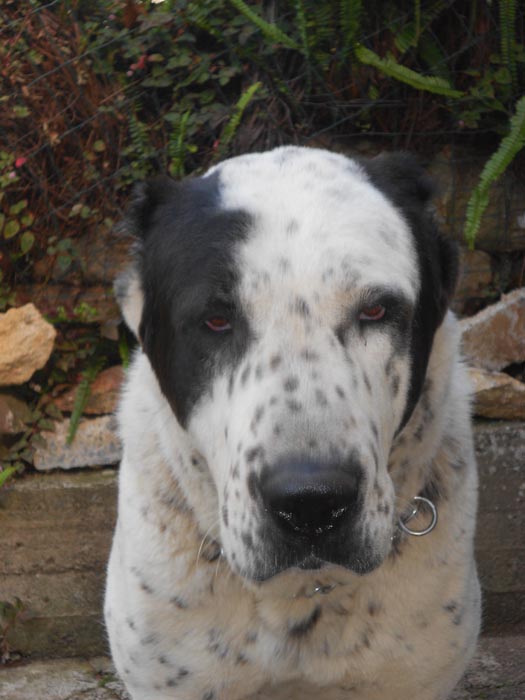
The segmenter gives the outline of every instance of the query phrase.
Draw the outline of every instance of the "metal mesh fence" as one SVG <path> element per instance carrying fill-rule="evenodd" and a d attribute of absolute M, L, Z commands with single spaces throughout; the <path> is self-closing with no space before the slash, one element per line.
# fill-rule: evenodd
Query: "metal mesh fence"
<path fill-rule="evenodd" d="M 203 169 L 219 156 L 291 142 L 334 147 L 348 152 L 375 153 L 383 149 L 410 149 L 421 153 L 442 185 L 438 208 L 453 236 L 462 237 L 466 202 L 488 155 L 496 148 L 515 103 L 524 90 L 525 9 L 518 2 L 508 28 L 503 10 L 514 3 L 426 2 L 372 2 L 362 10 L 352 41 L 421 73 L 442 78 L 466 95 L 455 101 L 420 90 L 368 66 L 357 66 L 351 48 L 333 34 L 341 31 L 340 3 L 251 3 L 262 18 L 304 41 L 301 51 L 286 51 L 274 44 L 227 2 L 65 2 L 5 1 L 0 9 L 1 82 L 0 129 L 1 244 L 4 303 L 15 289 L 20 301 L 40 293 L 36 285 L 47 285 L 45 297 L 70 309 L 86 297 L 74 291 L 81 286 L 93 289 L 85 307 L 111 305 L 110 282 L 125 253 L 125 244 L 108 236 L 134 181 L 166 170 L 177 176 Z M 519 158 L 494 187 L 478 245 L 491 251 L 524 250 L 525 232 L 523 159 Z M 238 101 L 245 88 L 259 80 L 264 87 L 241 114 Z M 234 137 L 223 144 L 224 128 L 238 114 Z"/>

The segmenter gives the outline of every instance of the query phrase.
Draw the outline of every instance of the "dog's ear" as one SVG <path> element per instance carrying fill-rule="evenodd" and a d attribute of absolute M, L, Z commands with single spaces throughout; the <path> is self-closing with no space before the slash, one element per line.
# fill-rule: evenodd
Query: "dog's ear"
<path fill-rule="evenodd" d="M 142 279 L 142 265 L 144 246 L 153 228 L 159 207 L 169 199 L 177 185 L 175 181 L 168 177 L 163 176 L 135 185 L 131 200 L 119 229 L 119 234 L 132 237 L 134 262 L 116 279 L 114 286 L 115 295 L 121 309 L 125 322 L 140 341 L 140 327 L 142 318 L 144 302 L 144 291 Z"/>
<path fill-rule="evenodd" d="M 140 332 L 139 332 L 144 303 L 144 296 L 138 260 L 129 266 L 126 270 L 117 277 L 114 284 L 114 293 L 121 310 L 124 319 L 128 327 L 140 341 Z"/>
<path fill-rule="evenodd" d="M 433 181 L 413 155 L 401 152 L 385 153 L 364 162 L 362 164 L 372 183 L 382 191 L 402 213 L 410 226 L 414 237 L 422 274 L 434 287 L 438 326 L 443 319 L 456 287 L 459 269 L 458 245 L 439 231 L 431 205 L 431 200 L 435 193 L 435 185 Z"/>

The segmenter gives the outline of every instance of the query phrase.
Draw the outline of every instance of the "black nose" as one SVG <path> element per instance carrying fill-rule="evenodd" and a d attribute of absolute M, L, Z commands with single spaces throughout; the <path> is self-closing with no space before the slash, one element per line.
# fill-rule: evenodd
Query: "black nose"
<path fill-rule="evenodd" d="M 357 460 L 353 459 L 343 465 L 328 464 L 308 459 L 289 459 L 264 469 L 260 478 L 259 487 L 264 508 L 278 527 L 286 533 L 306 536 L 310 538 L 326 535 L 347 524 L 355 512 L 359 497 L 359 485 L 361 480 L 362 470 Z"/>

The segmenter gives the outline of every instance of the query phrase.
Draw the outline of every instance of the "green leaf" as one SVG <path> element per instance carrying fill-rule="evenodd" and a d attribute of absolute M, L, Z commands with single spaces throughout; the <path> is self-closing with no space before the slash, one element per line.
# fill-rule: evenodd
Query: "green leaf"
<path fill-rule="evenodd" d="M 261 30 L 266 37 L 275 43 L 284 45 L 288 48 L 298 50 L 300 48 L 297 43 L 283 32 L 275 25 L 270 23 L 265 20 L 242 0 L 230 0 L 231 4 Z"/>
<path fill-rule="evenodd" d="M 478 183 L 473 192 L 467 205 L 465 231 L 465 238 L 470 248 L 474 247 L 475 238 L 479 229 L 483 214 L 489 202 L 489 191 L 492 184 L 503 174 L 510 163 L 521 149 L 525 147 L 525 95 L 517 103 L 516 111 L 510 121 L 510 130 L 507 136 L 503 138 L 497 150 L 489 159 L 483 169 Z"/>
<path fill-rule="evenodd" d="M 10 239 L 17 235 L 20 230 L 20 225 L 17 219 L 10 219 L 7 223 L 4 228 L 4 232 L 3 234 L 5 239 Z"/>
<path fill-rule="evenodd" d="M 99 139 L 100 140 L 95 141 L 93 145 L 93 150 L 96 152 L 100 153 L 105 151 L 106 149 L 106 145 L 103 140 Z"/>
<path fill-rule="evenodd" d="M 16 467 L 8 467 L 3 469 L 0 473 L 0 488 L 4 485 L 11 476 L 16 473 L 17 470 Z"/>
<path fill-rule="evenodd" d="M 23 255 L 27 254 L 33 246 L 34 242 L 35 242 L 35 238 L 34 234 L 30 231 L 25 231 L 22 235 L 20 239 L 20 248 Z"/>
<path fill-rule="evenodd" d="M 454 98 L 459 98 L 463 96 L 463 92 L 453 89 L 445 79 L 433 76 L 424 76 L 408 68 L 397 63 L 393 56 L 382 58 L 372 51 L 361 45 L 357 45 L 355 49 L 355 55 L 361 63 L 375 67 L 382 73 L 399 81 L 409 85 L 415 89 L 421 90 Z"/>
<path fill-rule="evenodd" d="M 12 217 L 17 215 L 27 207 L 28 201 L 29 200 L 25 199 L 19 201 L 13 205 L 9 208 L 9 213 Z"/>

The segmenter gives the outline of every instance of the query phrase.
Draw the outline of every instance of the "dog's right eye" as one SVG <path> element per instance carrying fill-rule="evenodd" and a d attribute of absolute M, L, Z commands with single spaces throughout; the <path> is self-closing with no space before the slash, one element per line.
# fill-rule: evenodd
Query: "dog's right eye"
<path fill-rule="evenodd" d="M 207 328 L 216 333 L 223 333 L 232 330 L 232 326 L 230 322 L 225 317 L 219 316 L 214 316 L 204 320 L 204 324 L 208 327 Z"/>

